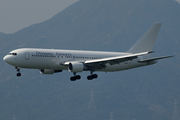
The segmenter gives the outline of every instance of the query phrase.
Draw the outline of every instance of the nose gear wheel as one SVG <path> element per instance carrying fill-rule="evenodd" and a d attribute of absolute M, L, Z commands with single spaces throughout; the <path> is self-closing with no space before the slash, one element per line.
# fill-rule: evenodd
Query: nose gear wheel
<path fill-rule="evenodd" d="M 18 67 L 15 67 L 15 70 L 16 68 L 18 73 L 16 74 L 18 78 L 19 77 L 21 76 L 20 69 Z"/>

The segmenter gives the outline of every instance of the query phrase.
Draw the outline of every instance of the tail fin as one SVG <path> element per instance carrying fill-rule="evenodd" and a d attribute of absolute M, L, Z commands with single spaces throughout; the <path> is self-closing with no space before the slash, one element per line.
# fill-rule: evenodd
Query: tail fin
<path fill-rule="evenodd" d="M 153 47 L 157 37 L 159 30 L 161 26 L 161 23 L 154 23 L 142 37 L 126 52 L 133 53 L 137 53 L 149 51 L 152 51 Z"/>

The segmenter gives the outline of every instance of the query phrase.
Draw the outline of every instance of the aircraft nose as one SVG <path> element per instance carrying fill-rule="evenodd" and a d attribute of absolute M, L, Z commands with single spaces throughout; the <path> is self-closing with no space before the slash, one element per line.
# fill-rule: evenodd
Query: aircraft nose
<path fill-rule="evenodd" d="M 12 64 L 13 62 L 13 58 L 10 56 L 6 55 L 3 59 L 6 63 Z"/>
<path fill-rule="evenodd" d="M 6 63 L 7 60 L 7 57 L 6 55 L 3 59 Z"/>

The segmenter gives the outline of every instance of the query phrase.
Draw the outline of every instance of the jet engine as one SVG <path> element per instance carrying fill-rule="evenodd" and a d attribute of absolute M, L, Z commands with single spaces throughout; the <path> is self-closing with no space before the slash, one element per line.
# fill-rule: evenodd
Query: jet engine
<path fill-rule="evenodd" d="M 82 72 L 84 69 L 84 64 L 83 63 L 75 62 L 71 62 L 73 63 L 69 63 L 68 70 L 71 72 L 77 73 L 78 72 Z"/>
<path fill-rule="evenodd" d="M 58 70 L 50 69 L 41 69 L 40 72 L 42 74 L 51 74 L 55 73 L 62 72 L 62 70 Z"/>

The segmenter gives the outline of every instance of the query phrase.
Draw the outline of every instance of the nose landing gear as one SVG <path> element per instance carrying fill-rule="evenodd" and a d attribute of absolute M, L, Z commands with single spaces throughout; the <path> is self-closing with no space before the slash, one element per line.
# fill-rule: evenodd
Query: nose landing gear
<path fill-rule="evenodd" d="M 16 69 L 18 73 L 16 74 L 18 78 L 19 77 L 21 76 L 20 69 L 21 68 L 16 67 L 14 68 Z"/>

